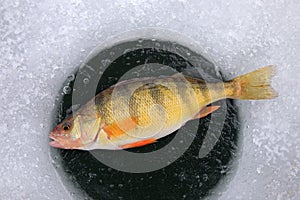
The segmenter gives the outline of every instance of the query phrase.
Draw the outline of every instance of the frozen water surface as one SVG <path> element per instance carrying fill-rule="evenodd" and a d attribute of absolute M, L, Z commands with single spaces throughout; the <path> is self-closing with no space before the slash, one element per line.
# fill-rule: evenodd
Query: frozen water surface
<path fill-rule="evenodd" d="M 0 141 L 0 177 L 0 199 L 69 199 L 79 195 L 63 185 L 52 163 L 54 158 L 50 158 L 47 134 L 50 128 L 55 97 L 59 89 L 72 70 L 81 63 L 91 50 L 110 36 L 132 29 L 148 27 L 158 27 L 177 31 L 195 40 L 212 59 L 228 79 L 240 74 L 251 71 L 268 64 L 277 64 L 277 75 L 274 80 L 274 85 L 280 95 L 277 99 L 268 101 L 250 101 L 238 102 L 242 121 L 242 143 L 236 171 L 232 177 L 222 183 L 210 198 L 223 199 L 300 199 L 300 165 L 299 106 L 300 84 L 299 55 L 300 49 L 299 29 L 300 19 L 299 14 L 300 6 L 298 0 L 264 1 L 259 0 L 249 1 L 195 1 L 174 0 L 168 1 L 76 1 L 15 1 L 3 0 L 0 5 L 0 84 L 1 92 L 0 133 L 2 137 Z"/>

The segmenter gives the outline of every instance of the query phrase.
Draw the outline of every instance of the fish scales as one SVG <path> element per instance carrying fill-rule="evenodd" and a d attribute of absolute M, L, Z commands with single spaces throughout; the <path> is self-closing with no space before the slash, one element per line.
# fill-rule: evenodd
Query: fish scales
<path fill-rule="evenodd" d="M 125 84 L 115 88 L 116 97 L 111 98 L 112 89 L 111 92 L 107 97 L 102 99 L 102 101 L 99 105 L 100 112 L 104 120 L 107 124 L 114 122 L 116 117 L 117 119 L 129 117 L 129 116 L 123 115 L 126 110 L 119 109 L 121 107 L 129 109 L 130 116 L 133 116 L 138 117 L 138 125 L 143 126 L 147 126 L 151 123 L 153 123 L 153 117 L 149 115 L 157 115 L 157 113 L 150 112 L 151 108 L 158 106 L 163 109 L 166 114 L 167 121 L 170 123 L 176 123 L 183 116 L 181 115 L 188 116 L 195 113 L 196 108 L 200 108 L 199 102 L 205 102 L 202 99 L 204 95 L 200 92 L 198 84 L 190 82 L 180 77 L 173 77 L 166 79 L 155 79 L 131 83 L 127 85 Z M 128 94 L 121 92 L 126 89 L 129 90 L 130 98 L 128 103 L 123 95 L 128 95 Z M 112 99 L 118 108 L 117 113 L 113 113 Z M 196 100 L 200 98 L 200 101 Z"/>

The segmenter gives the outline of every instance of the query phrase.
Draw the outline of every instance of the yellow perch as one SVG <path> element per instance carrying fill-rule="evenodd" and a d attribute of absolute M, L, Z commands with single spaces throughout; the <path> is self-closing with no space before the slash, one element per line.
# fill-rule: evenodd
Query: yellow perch
<path fill-rule="evenodd" d="M 275 98 L 278 95 L 270 85 L 271 78 L 274 74 L 274 66 L 268 66 L 238 77 L 230 81 L 215 83 L 206 83 L 202 80 L 178 74 L 172 76 L 159 78 L 150 78 L 134 79 L 121 82 L 103 91 L 97 95 L 70 117 L 66 119 L 60 124 L 56 126 L 49 136 L 53 140 L 49 144 L 54 147 L 68 149 L 80 149 L 84 150 L 99 149 L 107 149 L 116 150 L 137 147 L 149 144 L 154 142 L 158 139 L 170 134 L 184 125 L 187 121 L 204 117 L 219 108 L 218 106 L 206 106 L 209 104 L 225 98 L 254 100 Z"/>

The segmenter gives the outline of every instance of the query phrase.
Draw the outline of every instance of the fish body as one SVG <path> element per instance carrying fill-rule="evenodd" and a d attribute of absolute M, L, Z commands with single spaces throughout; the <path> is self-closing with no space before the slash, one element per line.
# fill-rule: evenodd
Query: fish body
<path fill-rule="evenodd" d="M 134 79 L 121 82 L 101 92 L 70 117 L 66 119 L 53 130 L 49 136 L 53 140 L 50 145 L 58 148 L 90 150 L 93 149 L 109 149 L 113 150 L 131 148 L 146 145 L 154 142 L 158 139 L 167 136 L 184 125 L 187 121 L 203 117 L 218 109 L 218 106 L 206 106 L 221 99 L 227 98 L 240 99 L 268 99 L 276 97 L 276 93 L 270 85 L 270 79 L 274 73 L 274 69 L 271 65 L 227 82 L 207 83 L 203 80 L 191 77 L 187 77 L 182 74 L 177 74 L 167 77 Z"/>

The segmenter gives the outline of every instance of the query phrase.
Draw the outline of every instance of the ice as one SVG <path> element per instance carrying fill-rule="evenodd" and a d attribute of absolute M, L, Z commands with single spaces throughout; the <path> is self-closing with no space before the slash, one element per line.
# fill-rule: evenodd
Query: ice
<path fill-rule="evenodd" d="M 238 102 L 241 111 L 242 127 L 242 138 L 237 166 L 230 178 L 224 180 L 211 198 L 230 199 L 300 199 L 300 152 L 299 119 L 300 74 L 299 65 L 300 41 L 299 37 L 300 31 L 299 2 L 295 0 L 287 1 L 283 0 L 273 1 L 251 0 L 239 1 L 229 0 L 207 1 L 187 1 L 181 0 L 159 1 L 139 1 L 135 0 L 99 1 L 62 0 L 48 1 L 15 1 L 3 0 L 0 6 L 0 100 L 0 134 L 2 138 L 0 142 L 0 199 L 63 199 L 78 198 L 79 194 L 74 191 L 71 185 L 66 187 L 57 173 L 53 164 L 55 159 L 50 156 L 47 135 L 51 126 L 55 97 L 63 83 L 77 66 L 81 63 L 91 50 L 111 36 L 133 29 L 149 27 L 166 28 L 192 38 L 215 63 L 228 79 L 269 64 L 277 64 L 277 74 L 274 80 L 274 87 L 279 91 L 279 98 L 269 101 Z"/>

